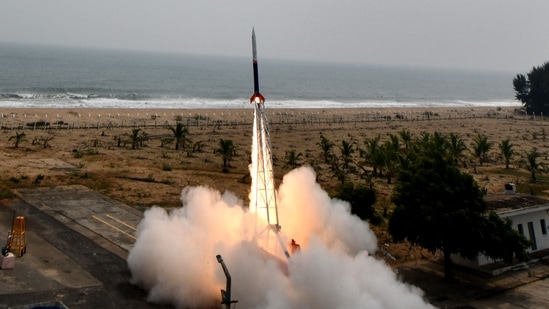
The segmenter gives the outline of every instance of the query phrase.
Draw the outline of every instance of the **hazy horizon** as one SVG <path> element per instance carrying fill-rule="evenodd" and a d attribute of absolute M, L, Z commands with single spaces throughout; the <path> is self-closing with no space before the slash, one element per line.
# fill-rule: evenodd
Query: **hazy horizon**
<path fill-rule="evenodd" d="M 255 26 L 258 43 L 259 58 L 317 62 L 485 70 L 524 72 L 548 60 L 549 41 L 545 37 L 549 29 L 549 2 L 537 0 L 519 2 L 511 0 L 454 1 L 419 0 L 407 2 L 398 1 L 348 0 L 341 2 L 322 0 L 297 2 L 282 0 L 275 3 L 242 0 L 211 3 L 204 1 L 198 2 L 127 0 L 115 0 L 107 2 L 77 2 L 66 0 L 39 1 L 30 0 L 22 2 L 8 2 L 3 5 L 4 15 L 0 22 L 0 28 L 10 30 L 0 32 L 0 42 L 122 50 L 127 50 L 238 57 L 249 57 L 251 53 L 251 29 Z"/>
<path fill-rule="evenodd" d="M 477 68 L 442 66 L 410 64 L 374 63 L 361 62 L 356 63 L 347 61 L 326 60 L 295 59 L 271 57 L 260 57 L 260 65 L 270 62 L 280 62 L 291 63 L 328 65 L 343 66 L 370 67 L 403 69 L 422 70 L 465 72 L 475 72 L 501 74 L 513 74 L 524 73 L 531 70 L 532 66 L 539 66 L 544 63 L 534 64 L 529 67 L 519 71 L 509 69 L 493 68 Z M 184 52 L 157 50 L 134 49 L 119 47 L 70 46 L 62 45 L 33 43 L 31 42 L 0 42 L 0 46 L 26 47 L 35 48 L 44 48 L 56 50 L 69 49 L 76 51 L 89 52 L 128 54 L 140 54 L 149 55 L 182 57 L 186 56 L 202 58 L 234 59 L 240 61 L 251 60 L 251 55 L 235 55 L 211 54 Z"/>

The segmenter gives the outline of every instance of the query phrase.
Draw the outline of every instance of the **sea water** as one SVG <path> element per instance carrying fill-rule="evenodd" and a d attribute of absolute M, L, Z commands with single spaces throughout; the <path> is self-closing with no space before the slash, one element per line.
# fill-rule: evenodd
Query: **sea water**
<path fill-rule="evenodd" d="M 169 54 L 146 52 L 0 44 L 0 108 L 15 107 L 106 108 L 194 109 L 199 108 L 247 108 L 253 88 L 252 64 L 251 55 L 231 57 Z M 520 105 L 514 98 L 512 83 L 515 74 L 510 72 L 491 72 L 398 67 L 355 64 L 317 63 L 268 59 L 259 59 L 260 89 L 270 108 L 345 108 L 349 107 L 372 108 L 388 107 L 493 106 L 503 107 Z"/>

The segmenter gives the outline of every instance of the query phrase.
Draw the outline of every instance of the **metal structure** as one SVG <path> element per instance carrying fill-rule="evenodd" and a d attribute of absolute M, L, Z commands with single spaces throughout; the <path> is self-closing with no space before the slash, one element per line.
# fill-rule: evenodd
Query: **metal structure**
<path fill-rule="evenodd" d="M 12 227 L 8 234 L 6 244 L 4 248 L 2 248 L 2 254 L 5 255 L 9 252 L 11 252 L 21 257 L 26 253 L 27 246 L 26 237 L 26 231 L 25 216 L 16 216 L 15 213 L 12 222 Z"/>
<path fill-rule="evenodd" d="M 254 28 L 252 31 L 252 43 L 254 86 L 254 92 L 250 99 L 250 103 L 254 105 L 253 137 L 252 150 L 252 166 L 251 170 L 252 182 L 252 191 L 250 203 L 250 210 L 256 212 L 259 218 L 264 220 L 267 224 L 264 228 L 260 225 L 256 225 L 256 237 L 263 249 L 272 254 L 276 255 L 279 246 L 287 258 L 290 256 L 286 247 L 280 236 L 280 231 L 281 227 L 279 223 L 275 186 L 274 180 L 270 136 L 267 117 L 264 103 L 265 99 L 259 91 L 259 83 L 257 53 L 255 33 Z"/>
<path fill-rule="evenodd" d="M 216 255 L 217 262 L 218 261 L 221 265 L 223 270 L 226 277 L 226 288 L 225 290 L 221 290 L 221 295 L 222 299 L 221 304 L 224 304 L 227 309 L 230 309 L 230 305 L 234 303 L 235 304 L 239 301 L 235 300 L 231 300 L 231 277 L 227 267 L 226 266 L 221 256 L 222 255 Z"/>

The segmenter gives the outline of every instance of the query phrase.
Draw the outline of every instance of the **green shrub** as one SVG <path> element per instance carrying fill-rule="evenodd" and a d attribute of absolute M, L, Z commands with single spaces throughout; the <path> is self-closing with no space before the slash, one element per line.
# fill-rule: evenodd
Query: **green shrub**
<path fill-rule="evenodd" d="M 342 200 L 349 202 L 351 206 L 351 212 L 363 220 L 368 220 L 372 224 L 377 225 L 381 223 L 381 219 L 377 213 L 374 207 L 376 200 L 376 190 L 362 185 L 355 186 L 353 183 L 347 182 L 338 187 L 335 197 Z"/>

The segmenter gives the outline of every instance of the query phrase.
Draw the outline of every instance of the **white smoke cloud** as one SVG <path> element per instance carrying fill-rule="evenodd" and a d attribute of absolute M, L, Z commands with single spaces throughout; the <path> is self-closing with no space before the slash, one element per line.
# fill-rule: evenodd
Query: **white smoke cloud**
<path fill-rule="evenodd" d="M 337 248 L 351 254 L 355 254 L 363 250 L 373 253 L 377 250 L 377 242 L 375 236 L 366 223 L 362 221 L 356 216 L 350 215 L 350 205 L 346 202 L 333 199 L 316 183 L 316 175 L 310 167 L 303 167 L 289 172 L 284 178 L 279 190 L 279 213 L 283 230 L 286 234 L 299 241 L 302 246 L 307 244 L 312 236 L 319 237 L 323 243 L 331 248 Z"/>
<path fill-rule="evenodd" d="M 220 306 L 220 290 L 225 288 L 225 276 L 216 258 L 216 254 L 221 254 L 232 276 L 232 299 L 238 300 L 237 308 L 331 308 L 431 308 L 422 298 L 422 293 L 419 289 L 399 281 L 390 267 L 368 253 L 374 253 L 377 247 L 375 236 L 367 224 L 351 214 L 347 203 L 330 199 L 315 181 L 315 175 L 311 168 L 300 168 L 286 175 L 279 189 L 279 216 L 284 240 L 294 239 L 300 243 L 302 249 L 286 261 L 272 258 L 256 245 L 254 238 L 256 217 L 242 206 L 242 201 L 229 192 L 222 194 L 212 189 L 203 187 L 188 187 L 183 189 L 181 197 L 183 207 L 170 212 L 154 207 L 145 212 L 145 216 L 138 228 L 136 243 L 130 252 L 127 261 L 132 274 L 132 283 L 137 284 L 148 290 L 148 300 L 157 303 L 170 303 L 180 308 L 214 308 Z"/>

